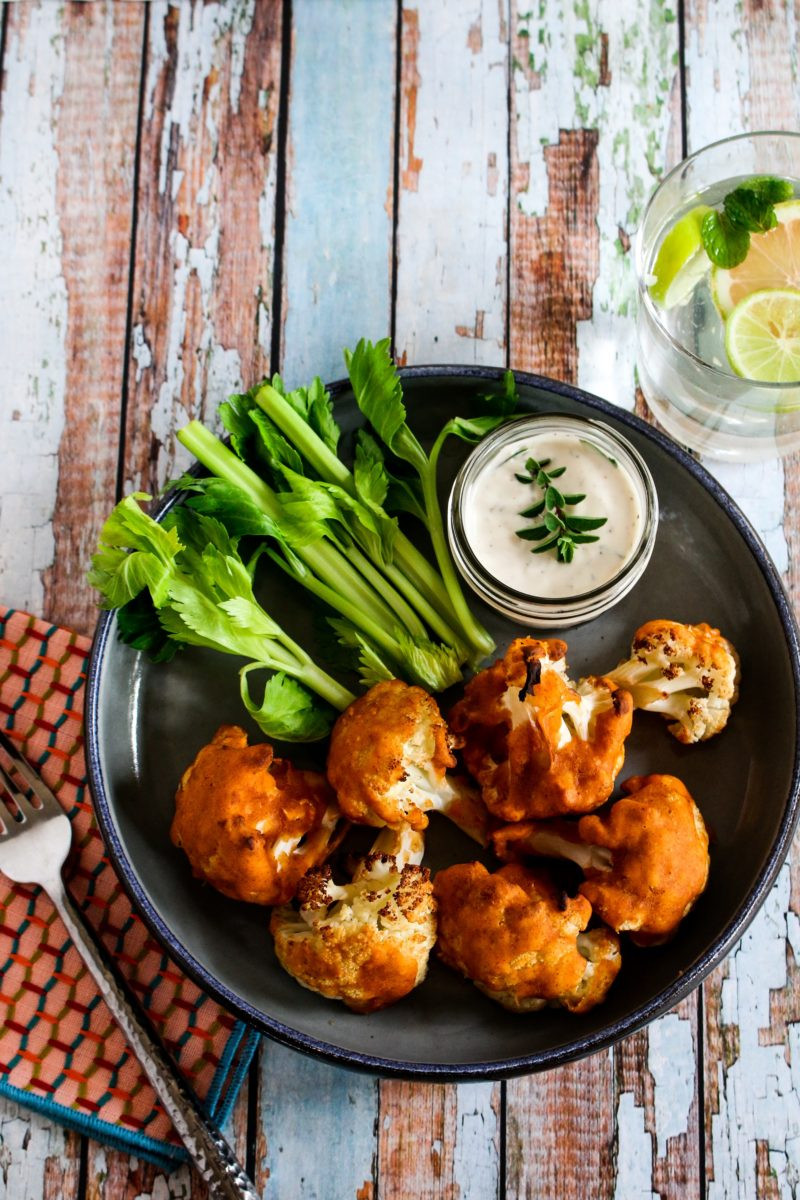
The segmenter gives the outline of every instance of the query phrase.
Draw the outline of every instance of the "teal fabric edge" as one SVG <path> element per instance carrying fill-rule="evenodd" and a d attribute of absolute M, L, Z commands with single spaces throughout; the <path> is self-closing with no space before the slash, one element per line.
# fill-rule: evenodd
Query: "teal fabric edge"
<path fill-rule="evenodd" d="M 58 1124 L 127 1154 L 136 1154 L 163 1170 L 172 1171 L 190 1158 L 184 1149 L 131 1130 L 122 1131 L 120 1127 L 99 1119 L 91 1114 L 80 1112 L 16 1087 L 0 1077 L 0 1095 L 53 1120 Z M 227 1120 L 260 1040 L 261 1035 L 238 1020 L 232 1030 L 209 1090 L 209 1096 L 214 1098 L 204 1106 L 220 1126 Z M 227 1087 L 221 1104 L 216 1107 L 225 1078 L 240 1046 L 242 1046 L 235 1069 Z"/>
<path fill-rule="evenodd" d="M 241 1042 L 245 1031 L 243 1023 L 237 1021 L 232 1028 L 224 1048 L 203 1105 L 211 1115 L 219 1118 L 218 1106 L 224 1082 Z"/>
<path fill-rule="evenodd" d="M 236 1066 L 228 1081 L 221 1103 L 211 1110 L 217 1122 L 220 1126 L 224 1125 L 230 1115 L 245 1077 L 260 1043 L 262 1035 L 242 1022 L 237 1020 L 237 1026 L 245 1031 L 243 1045 L 239 1053 Z M 219 1091 L 224 1080 L 221 1079 Z M 220 1072 L 219 1067 L 215 1079 Z"/>

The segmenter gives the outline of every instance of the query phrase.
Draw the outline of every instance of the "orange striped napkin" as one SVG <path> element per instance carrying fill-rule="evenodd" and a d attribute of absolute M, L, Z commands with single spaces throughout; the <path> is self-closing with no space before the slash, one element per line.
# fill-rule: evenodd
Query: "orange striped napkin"
<path fill-rule="evenodd" d="M 86 783 L 82 730 L 84 683 L 90 640 L 21 612 L 0 607 L 0 721 L 56 794 L 73 824 L 73 850 L 65 874 L 70 892 L 116 963 L 182 1072 L 218 1124 L 225 1122 L 257 1045 L 258 1035 L 232 1016 L 184 976 L 135 913 L 104 851 Z M 186 1157 L 175 1132 L 46 895 L 37 889 L 13 884 L 0 877 L 0 1093 L 101 1141 L 169 1167 Z"/>

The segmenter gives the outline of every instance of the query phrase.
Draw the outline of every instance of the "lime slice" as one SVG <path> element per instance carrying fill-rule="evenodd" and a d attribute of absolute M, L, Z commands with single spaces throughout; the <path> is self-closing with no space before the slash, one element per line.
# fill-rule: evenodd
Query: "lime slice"
<path fill-rule="evenodd" d="M 778 226 L 764 233 L 751 235 L 749 251 L 744 261 L 732 269 L 713 267 L 711 277 L 712 296 L 722 317 L 726 319 L 741 300 L 753 292 L 769 289 L 800 288 L 800 200 L 792 200 L 774 205 Z"/>
<path fill-rule="evenodd" d="M 711 209 L 707 206 L 697 206 L 681 218 L 668 232 L 661 243 L 653 268 L 649 291 L 654 300 L 667 308 L 671 308 L 687 299 L 696 285 L 709 269 L 710 263 L 703 247 L 701 232 L 702 220 Z"/>
<path fill-rule="evenodd" d="M 736 305 L 729 317 L 726 326 L 726 349 L 731 367 L 738 375 L 755 381 L 773 383 L 800 383 L 800 289 L 781 288 L 763 290 L 749 294 Z"/>

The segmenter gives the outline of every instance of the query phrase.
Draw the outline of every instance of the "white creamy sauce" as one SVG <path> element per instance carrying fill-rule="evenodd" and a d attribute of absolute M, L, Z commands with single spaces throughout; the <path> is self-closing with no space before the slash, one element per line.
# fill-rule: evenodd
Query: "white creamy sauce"
<path fill-rule="evenodd" d="M 592 590 L 614 577 L 634 552 L 642 535 L 645 516 L 628 470 L 576 435 L 560 433 L 526 438 L 517 448 L 506 445 L 491 458 L 470 488 L 463 514 L 465 536 L 471 549 L 486 571 L 503 584 L 528 595 L 544 597 L 573 597 Z M 563 494 L 585 493 L 586 500 L 566 510 L 578 517 L 607 518 L 606 525 L 591 531 L 599 537 L 597 542 L 576 545 L 572 563 L 559 562 L 554 549 L 538 554 L 531 553 L 537 543 L 518 538 L 515 531 L 540 524 L 543 518 L 523 518 L 519 514 L 543 498 L 539 485 L 520 482 L 515 475 L 526 474 L 525 463 L 528 458 L 550 459 L 549 470 L 564 466 L 566 472 L 553 482 Z"/>

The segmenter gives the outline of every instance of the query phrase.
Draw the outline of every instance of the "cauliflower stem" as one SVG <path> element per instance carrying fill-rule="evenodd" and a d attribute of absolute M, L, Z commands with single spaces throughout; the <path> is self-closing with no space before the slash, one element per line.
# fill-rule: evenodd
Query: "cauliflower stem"
<path fill-rule="evenodd" d="M 739 661 L 735 648 L 715 629 L 705 624 L 688 625 L 666 620 L 653 620 L 640 627 L 634 635 L 631 656 L 608 673 L 608 677 L 631 693 L 635 707 L 673 719 L 668 729 L 679 741 L 688 744 L 708 739 L 723 730 L 738 695 Z"/>
<path fill-rule="evenodd" d="M 368 854 L 356 867 L 349 883 L 335 884 L 328 864 L 306 873 L 297 892 L 298 910 L 289 905 L 273 910 L 270 926 L 277 956 L 282 966 L 304 987 L 340 1001 L 359 1014 L 378 1010 L 400 999 L 425 979 L 430 951 L 436 940 L 435 904 L 429 870 L 419 865 L 423 851 L 423 838 L 418 832 L 408 828 L 381 831 Z"/>

